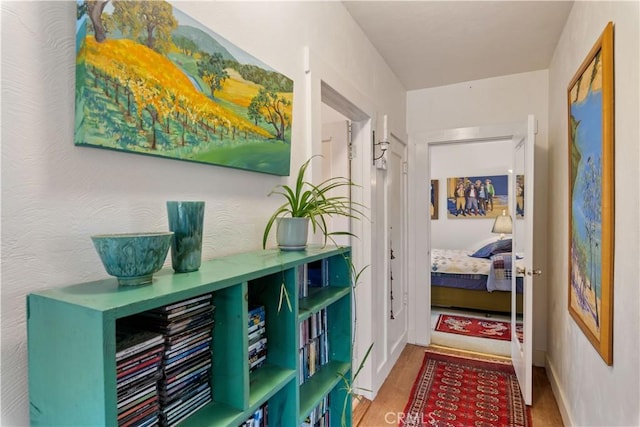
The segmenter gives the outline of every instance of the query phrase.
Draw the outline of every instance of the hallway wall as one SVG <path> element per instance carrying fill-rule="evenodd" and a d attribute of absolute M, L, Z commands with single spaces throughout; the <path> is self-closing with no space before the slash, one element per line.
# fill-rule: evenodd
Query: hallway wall
<path fill-rule="evenodd" d="M 2 24 L 2 259 L 1 328 L 2 342 L 2 405 L 0 426 L 29 425 L 29 403 L 27 391 L 27 350 L 25 296 L 34 291 L 108 277 L 92 245 L 89 235 L 106 233 L 167 230 L 166 200 L 204 200 L 206 204 L 203 249 L 204 259 L 261 248 L 263 230 L 269 216 L 281 202 L 267 195 L 276 184 L 289 182 L 289 178 L 202 164 L 73 146 L 76 1 L 4 1 L 0 3 Z M 393 116 L 392 131 L 405 122 L 405 90 L 340 2 L 220 2 L 180 1 L 179 8 L 257 58 L 295 81 L 291 165 L 293 171 L 320 145 L 320 129 L 312 128 L 320 109 L 308 114 L 309 97 L 305 73 L 305 47 L 309 47 L 315 58 L 333 66 L 331 70 L 378 110 Z M 368 322 L 359 331 L 377 327 Z M 355 94 L 341 93 L 350 100 Z"/>
<path fill-rule="evenodd" d="M 640 296 L 638 282 L 639 272 L 640 237 L 638 215 L 640 211 L 639 132 L 640 102 L 640 2 L 576 2 L 572 10 L 557 46 L 549 71 L 549 183 L 549 217 L 555 219 L 549 222 L 548 233 L 549 271 L 545 276 L 549 283 L 548 314 L 549 318 L 548 369 L 559 405 L 567 424 L 585 426 L 640 426 Z M 613 303 L 613 366 L 607 366 L 568 313 L 568 159 L 567 86 L 609 21 L 614 22 L 615 150 L 615 236 Z"/>

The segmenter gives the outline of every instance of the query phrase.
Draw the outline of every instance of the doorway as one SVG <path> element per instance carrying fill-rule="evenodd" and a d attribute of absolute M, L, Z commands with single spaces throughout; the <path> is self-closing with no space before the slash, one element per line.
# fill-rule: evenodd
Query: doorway
<path fill-rule="evenodd" d="M 526 121 L 512 124 L 447 130 L 427 133 L 414 136 L 419 139 L 415 146 L 415 167 L 416 173 L 413 179 L 413 193 L 418 201 L 420 196 L 427 200 L 429 191 L 423 190 L 431 177 L 430 149 L 442 144 L 481 143 L 483 148 L 490 142 L 495 142 L 506 139 L 510 140 L 508 152 L 511 159 L 507 164 L 508 180 L 507 215 L 513 215 L 509 231 L 521 229 L 521 233 L 512 234 L 512 247 L 504 259 L 509 261 L 509 276 L 507 280 L 511 285 L 509 289 L 512 307 L 510 340 L 511 346 L 510 356 L 515 368 L 520 386 L 526 403 L 530 405 L 531 387 L 532 335 L 531 331 L 533 310 L 532 303 L 532 293 L 533 289 L 531 281 L 533 253 L 533 192 L 532 187 L 534 171 L 533 148 L 535 144 L 536 122 L 534 116 L 530 115 Z M 429 217 L 426 202 L 421 209 L 418 202 L 412 210 L 417 213 L 412 222 L 415 232 L 413 236 L 415 282 L 415 304 L 413 308 L 414 327 L 413 342 L 420 344 L 430 344 L 434 336 L 430 328 L 419 330 L 416 325 L 431 323 L 432 281 L 432 272 L 437 270 L 432 262 L 433 248 L 431 246 L 432 220 L 423 220 Z M 524 208 L 529 214 L 516 218 L 516 208 L 520 203 L 515 196 L 518 181 L 529 182 L 529 196 L 524 196 L 530 203 Z M 518 293 L 522 298 L 522 329 L 524 333 L 522 337 L 517 335 L 517 319 L 515 310 Z M 526 159 L 523 171 L 514 171 L 518 147 L 525 147 Z M 518 281 L 516 276 L 523 276 L 521 291 L 517 287 Z M 428 309 L 421 311 L 418 306 L 426 301 Z M 523 262 L 523 268 L 518 268 L 518 262 Z M 430 262 L 424 263 L 425 257 Z"/>
<path fill-rule="evenodd" d="M 490 261 L 488 257 L 484 258 L 470 256 L 483 247 L 500 241 L 501 249 L 510 253 L 511 236 L 491 232 L 496 219 L 503 211 L 508 212 L 509 172 L 512 168 L 512 143 L 510 138 L 485 140 L 454 141 L 429 144 L 430 189 L 435 200 L 431 203 L 429 244 L 432 256 L 431 287 L 431 317 L 432 343 L 448 347 L 508 357 L 510 353 L 510 323 L 511 309 L 510 282 L 507 291 L 496 290 L 491 293 L 486 292 Z"/>

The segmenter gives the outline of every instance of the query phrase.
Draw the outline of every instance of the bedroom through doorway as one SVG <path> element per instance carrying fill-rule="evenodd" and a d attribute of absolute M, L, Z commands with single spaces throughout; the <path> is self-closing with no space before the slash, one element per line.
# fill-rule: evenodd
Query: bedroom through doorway
<path fill-rule="evenodd" d="M 510 356 L 511 280 L 497 274 L 493 267 L 499 262 L 508 262 L 510 267 L 511 240 L 509 232 L 494 228 L 497 219 L 499 224 L 509 212 L 509 177 L 513 162 L 512 139 L 486 140 L 433 144 L 429 145 L 429 161 L 431 197 L 430 239 L 431 257 L 431 343 L 457 349 L 504 356 Z M 509 252 L 509 257 L 500 255 Z"/>

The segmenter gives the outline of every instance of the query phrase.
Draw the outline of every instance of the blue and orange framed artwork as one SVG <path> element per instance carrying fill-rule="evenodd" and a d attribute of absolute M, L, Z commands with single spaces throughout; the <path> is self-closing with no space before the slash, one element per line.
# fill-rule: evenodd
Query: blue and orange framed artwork
<path fill-rule="evenodd" d="M 494 218 L 502 214 L 502 210 L 509 214 L 508 203 L 508 195 L 509 181 L 507 175 L 482 175 L 472 176 L 460 176 L 447 178 L 447 218 L 452 219 L 479 219 Z"/>
<path fill-rule="evenodd" d="M 613 298 L 614 212 L 614 131 L 613 24 L 609 23 L 568 85 L 569 195 L 569 289 L 568 308 L 572 317 L 608 366 L 613 364 Z"/>
<path fill-rule="evenodd" d="M 76 35 L 76 83 L 75 144 L 236 168 L 283 176 L 289 175 L 294 82 L 165 1 L 78 1 Z"/>

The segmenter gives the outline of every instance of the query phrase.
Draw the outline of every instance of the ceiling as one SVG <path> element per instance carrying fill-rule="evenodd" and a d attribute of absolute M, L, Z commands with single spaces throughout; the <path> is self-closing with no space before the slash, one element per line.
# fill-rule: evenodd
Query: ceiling
<path fill-rule="evenodd" d="M 544 69 L 548 68 L 556 45 L 572 6 L 572 1 L 397 1 L 343 1 L 344 5 L 407 90 L 412 90 Z"/>

